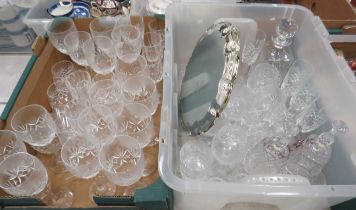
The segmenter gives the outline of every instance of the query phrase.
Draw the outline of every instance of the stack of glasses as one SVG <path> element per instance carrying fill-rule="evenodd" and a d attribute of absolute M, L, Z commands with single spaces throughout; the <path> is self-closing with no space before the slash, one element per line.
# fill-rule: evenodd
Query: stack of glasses
<path fill-rule="evenodd" d="M 316 90 L 312 64 L 303 59 L 294 59 L 291 48 L 292 38 L 297 32 L 298 27 L 294 20 L 283 19 L 278 24 L 271 43 L 265 43 L 266 35 L 262 30 L 258 30 L 254 40 L 246 44 L 243 49 L 241 59 L 242 64 L 250 67 L 247 78 L 238 81 L 235 85 L 227 107 L 220 118 L 216 119 L 214 127 L 206 133 L 199 136 L 190 136 L 182 132 L 180 137 L 183 144 L 180 151 L 180 173 L 185 179 L 236 182 L 245 182 L 249 177 L 274 175 L 283 177 L 291 176 L 307 178 L 311 184 L 325 184 L 325 178 L 322 173 L 322 169 L 331 157 L 333 143 L 336 135 L 346 133 L 348 128 L 345 122 L 338 120 L 330 120 L 322 103 L 322 99 Z"/>
<path fill-rule="evenodd" d="M 153 19 L 148 25 L 151 32 L 144 32 L 143 16 L 138 16 L 134 18 L 126 17 L 105 17 L 92 20 L 90 24 L 90 33 L 83 31 L 78 31 L 71 18 L 57 18 L 49 25 L 48 32 L 49 38 L 53 46 L 61 52 L 69 55 L 75 63 L 65 60 L 55 63 L 52 67 L 53 83 L 47 88 L 47 93 L 52 112 L 50 114 L 42 105 L 34 104 L 23 107 L 14 114 L 11 120 L 12 131 L 0 131 L 1 147 L 0 162 L 0 187 L 9 194 L 16 196 L 32 196 L 41 200 L 48 205 L 63 207 L 71 207 L 73 200 L 73 193 L 70 189 L 62 187 L 53 191 L 49 184 L 47 171 L 43 163 L 36 157 L 27 152 L 24 142 L 40 153 L 53 155 L 53 163 L 77 178 L 86 179 L 97 177 L 90 188 L 90 197 L 96 194 L 115 195 L 116 185 L 125 186 L 137 184 L 141 177 L 149 176 L 156 171 L 156 157 L 142 150 L 147 147 L 152 147 L 158 143 L 154 135 L 153 117 L 159 105 L 159 95 L 156 85 L 162 78 L 162 68 L 164 37 L 161 30 L 154 27 L 158 21 Z"/>

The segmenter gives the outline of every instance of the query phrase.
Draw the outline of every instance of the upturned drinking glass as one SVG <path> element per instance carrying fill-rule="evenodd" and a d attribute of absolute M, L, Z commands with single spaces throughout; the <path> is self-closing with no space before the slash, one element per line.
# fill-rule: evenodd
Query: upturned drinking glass
<path fill-rule="evenodd" d="M 207 143 L 201 140 L 190 140 L 185 143 L 180 150 L 180 170 L 182 177 L 186 179 L 201 180 L 207 180 L 209 176 L 213 169 L 213 163 L 214 159 L 210 148 Z"/>
<path fill-rule="evenodd" d="M 49 39 L 53 46 L 59 51 L 63 53 L 67 54 L 66 48 L 64 44 L 64 40 L 66 35 L 72 32 L 78 31 L 77 30 L 77 29 L 72 19 L 73 18 L 65 17 L 57 17 L 49 24 L 47 28 L 47 32 L 49 37 Z"/>
<path fill-rule="evenodd" d="M 135 61 L 131 63 L 127 63 L 119 59 L 118 62 L 117 66 L 114 73 L 115 74 L 115 78 L 122 84 L 128 79 L 131 77 L 138 75 L 144 74 L 144 71 L 145 73 L 147 67 L 147 63 L 145 57 L 140 55 L 139 55 Z"/>
<path fill-rule="evenodd" d="M 72 205 L 73 197 L 73 193 L 69 190 L 65 188 L 61 188 L 56 191 L 52 191 L 48 182 L 48 176 L 47 171 L 45 167 L 41 161 L 36 157 L 24 152 L 18 152 L 20 153 L 15 153 L 6 158 L 3 162 L 0 163 L 0 187 L 6 192 L 11 195 L 16 196 L 31 196 L 36 198 L 42 201 L 47 205 L 62 208 L 67 208 Z"/>
<path fill-rule="evenodd" d="M 102 146 L 99 156 L 99 160 L 105 174 L 110 181 L 118 185 L 123 186 L 127 186 L 131 185 L 139 180 L 143 173 L 144 167 L 144 158 L 142 149 L 141 149 L 138 141 L 134 138 L 127 136 L 117 136 L 110 142 Z"/>
<path fill-rule="evenodd" d="M 142 45 L 143 40 L 142 40 L 139 29 L 137 27 L 130 25 L 122 25 L 117 27 L 112 31 L 112 32 L 111 36 L 115 46 L 115 49 L 117 57 L 124 62 L 129 63 L 131 63 L 135 61 L 140 54 L 141 53 Z"/>
<path fill-rule="evenodd" d="M 215 158 L 220 163 L 224 165 L 235 165 L 241 163 L 244 159 L 247 148 L 247 135 L 243 128 L 236 125 L 231 125 L 227 124 L 227 125 L 220 129 L 218 133 L 214 137 L 211 146 L 212 153 Z"/>
<path fill-rule="evenodd" d="M 103 17 L 95 18 L 90 22 L 89 26 L 90 32 L 93 37 L 100 36 L 104 36 L 108 38 L 111 38 L 111 33 L 114 28 L 116 24 L 116 18 L 108 16 L 107 17 Z"/>
<path fill-rule="evenodd" d="M 98 153 L 101 146 L 90 141 L 83 135 L 73 135 L 65 142 L 62 148 L 61 153 L 61 157 L 64 164 L 66 168 L 69 172 L 75 176 L 80 178 L 87 179 L 94 177 L 98 174 L 101 169 L 98 159 Z"/>
<path fill-rule="evenodd" d="M 117 126 L 118 133 L 119 133 L 133 137 L 138 140 L 141 148 L 143 148 L 149 144 L 153 136 L 153 124 L 151 114 L 149 109 L 145 105 L 138 103 L 129 103 L 125 105 L 121 114 L 115 116 L 115 122 Z"/>
<path fill-rule="evenodd" d="M 20 152 L 27 152 L 26 146 L 25 145 L 22 140 L 18 139 L 16 135 L 13 131 L 7 130 L 0 130 L 0 163 L 8 157 L 9 155 Z"/>
<path fill-rule="evenodd" d="M 41 152 L 46 152 L 43 148 L 48 147 L 54 149 L 49 146 L 53 143 L 56 138 L 56 126 L 50 114 L 42 105 L 33 104 L 21 108 L 14 114 L 11 120 L 11 126 L 12 128 L 20 139 L 29 144 L 35 149 Z M 48 153 L 52 153 L 56 151 L 48 151 Z"/>
<path fill-rule="evenodd" d="M 78 121 L 79 127 L 88 140 L 96 144 L 103 144 L 109 141 L 114 138 L 116 133 L 115 126 L 113 120 L 113 115 L 110 109 L 103 105 L 96 105 L 94 106 L 90 106 L 83 110 L 80 114 Z"/>
<path fill-rule="evenodd" d="M 107 74 L 114 71 L 114 70 L 116 66 L 117 60 L 115 52 L 115 47 L 113 41 L 109 38 L 105 36 L 96 36 L 91 40 L 87 40 L 83 45 L 83 49 L 85 57 L 88 63 L 88 66 L 95 72 L 99 74 Z"/>
<path fill-rule="evenodd" d="M 146 106 L 149 110 L 149 111 L 152 115 L 155 113 L 158 106 L 159 100 L 158 94 L 155 83 L 154 81 L 146 76 L 142 75 L 138 75 L 130 78 L 126 80 L 122 86 L 124 98 L 129 102 L 131 102 L 140 103 Z"/>
<path fill-rule="evenodd" d="M 92 84 L 91 78 L 90 74 L 86 71 L 79 70 L 79 71 L 72 72 L 72 73 L 67 76 L 66 80 L 66 84 L 68 87 L 72 95 L 75 99 L 88 99 L 89 97 L 89 90 Z"/>
<path fill-rule="evenodd" d="M 76 70 L 75 67 L 74 63 L 70 62 L 72 61 L 63 60 L 58 62 L 57 62 L 51 67 L 52 77 L 53 75 L 53 80 L 54 82 L 60 80 L 65 80 L 65 79 L 68 75 Z"/>
<path fill-rule="evenodd" d="M 49 102 L 52 108 L 53 109 L 60 112 L 63 112 L 65 107 L 68 102 L 72 100 L 72 96 L 69 89 L 66 86 L 65 82 L 63 81 L 59 81 L 52 83 L 47 89 L 47 97 L 48 95 Z"/>
<path fill-rule="evenodd" d="M 75 31 L 66 35 L 66 36 L 64 40 L 64 44 L 66 48 L 68 54 L 73 61 L 79 65 L 84 66 L 88 66 L 88 63 L 84 54 L 83 44 L 87 41 L 92 40 L 91 36 L 88 32 L 84 31 Z"/>
<path fill-rule="evenodd" d="M 120 114 L 123 108 L 123 102 L 121 93 L 121 89 L 118 83 L 114 80 L 102 80 L 94 83 L 91 88 L 89 92 L 90 100 L 91 98 L 92 103 L 104 105 L 110 108 L 112 113 L 116 115 Z"/>

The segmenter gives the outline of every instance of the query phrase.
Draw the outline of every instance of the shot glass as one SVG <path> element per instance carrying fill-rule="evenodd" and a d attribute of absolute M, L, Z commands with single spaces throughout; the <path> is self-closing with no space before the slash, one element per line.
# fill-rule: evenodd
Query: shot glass
<path fill-rule="evenodd" d="M 63 60 L 58 62 L 57 62 L 52 66 L 51 70 L 54 82 L 60 80 L 65 80 L 65 79 L 68 75 L 76 70 L 75 67 L 74 63 L 70 62 L 72 61 Z"/>

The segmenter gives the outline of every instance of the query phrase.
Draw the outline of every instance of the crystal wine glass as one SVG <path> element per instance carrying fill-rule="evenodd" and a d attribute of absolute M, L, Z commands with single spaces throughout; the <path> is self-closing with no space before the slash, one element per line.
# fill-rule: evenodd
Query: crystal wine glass
<path fill-rule="evenodd" d="M 90 68 L 95 72 L 99 74 L 107 74 L 113 72 L 117 63 L 117 59 L 115 53 L 115 47 L 113 41 L 109 38 L 105 36 L 95 36 L 92 40 L 88 40 L 83 44 L 83 48 L 84 54 Z"/>
<path fill-rule="evenodd" d="M 11 122 L 11 126 L 19 138 L 30 145 L 35 149 L 40 152 L 45 153 L 55 153 L 60 147 L 58 139 L 56 137 L 56 126 L 50 114 L 43 106 L 35 104 L 31 104 L 21 108 L 13 116 Z"/>
<path fill-rule="evenodd" d="M 27 153 L 23 152 L 18 152 L 20 153 L 15 153 L 6 158 L 3 162 L 0 163 L 0 186 L 3 190 L 11 195 L 16 196 L 32 196 L 39 199 L 49 206 L 53 206 L 63 208 L 67 208 L 72 205 L 73 197 L 73 193 L 66 188 L 61 188 L 56 191 L 52 191 L 49 185 L 48 180 L 48 175 L 45 167 L 39 159 Z"/>
<path fill-rule="evenodd" d="M 83 51 L 83 44 L 87 41 L 92 40 L 91 36 L 88 32 L 84 31 L 75 31 L 66 35 L 64 39 L 64 44 L 66 48 L 66 50 L 68 54 L 73 61 L 79 65 L 84 66 L 88 66 L 88 62 L 87 61 Z"/>
<path fill-rule="evenodd" d="M 80 131 L 82 131 L 87 138 L 87 140 L 92 142 L 96 144 L 103 144 L 110 141 L 114 138 L 116 131 L 111 110 L 107 107 L 103 105 L 97 105 L 93 106 L 89 106 L 80 113 L 78 120 Z"/>
<path fill-rule="evenodd" d="M 101 169 L 98 159 L 98 155 L 100 147 L 100 144 L 96 144 L 89 140 L 83 135 L 73 135 L 65 142 L 62 148 L 61 153 L 61 157 L 64 164 L 68 171 L 75 176 L 80 178 L 87 179 L 94 177 L 98 174 Z"/>
<path fill-rule="evenodd" d="M 129 103 L 125 105 L 121 114 L 115 116 L 115 124 L 116 122 L 118 132 L 125 135 L 128 135 L 136 139 L 139 143 L 141 148 L 143 148 L 149 144 L 152 138 L 153 134 L 153 124 L 150 110 L 144 105 L 139 103 Z"/>
<path fill-rule="evenodd" d="M 128 186 L 138 181 L 143 174 L 144 166 L 144 159 L 143 152 L 137 140 L 131 137 L 127 136 L 116 136 L 112 141 L 102 146 L 99 156 L 99 160 L 105 174 L 110 181 L 118 185 L 123 186 Z"/>
<path fill-rule="evenodd" d="M 152 116 L 155 113 L 158 106 L 159 100 L 158 94 L 155 83 L 153 80 L 143 75 L 138 75 L 130 78 L 125 81 L 123 85 L 122 84 L 124 98 L 129 102 L 142 103 L 140 104 L 146 105 L 149 110 L 149 114 L 150 112 Z"/>
<path fill-rule="evenodd" d="M 270 63 L 277 68 L 280 73 L 282 79 L 284 79 L 288 69 L 294 60 L 294 56 L 289 47 L 292 43 L 292 39 L 297 32 L 299 27 L 294 19 L 281 19 L 278 23 L 276 30 L 276 34 L 272 38 L 272 42 L 271 46 L 267 47 L 267 51 L 266 53 L 267 57 L 266 60 Z"/>
<path fill-rule="evenodd" d="M 17 138 L 16 134 L 12 131 L 8 130 L 0 130 L 0 163 L 12 154 L 20 152 L 27 152 L 26 145 L 21 140 Z"/>
<path fill-rule="evenodd" d="M 100 80 L 102 81 L 98 81 L 93 84 L 89 91 L 89 95 L 91 100 L 94 104 L 101 104 L 106 106 L 110 108 L 112 113 L 115 115 L 119 115 L 123 109 L 123 105 L 121 93 L 121 89 L 118 83 L 114 80 Z"/>

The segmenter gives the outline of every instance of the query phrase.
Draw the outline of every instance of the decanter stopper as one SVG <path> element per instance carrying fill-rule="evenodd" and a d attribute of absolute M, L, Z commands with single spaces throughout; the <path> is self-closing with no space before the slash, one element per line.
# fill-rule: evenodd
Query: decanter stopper
<path fill-rule="evenodd" d="M 295 35 L 299 28 L 294 19 L 281 19 L 279 23 L 276 28 L 276 33 L 273 37 L 272 35 L 272 40 L 276 48 L 280 49 L 291 45 L 292 41 L 292 39 Z"/>

